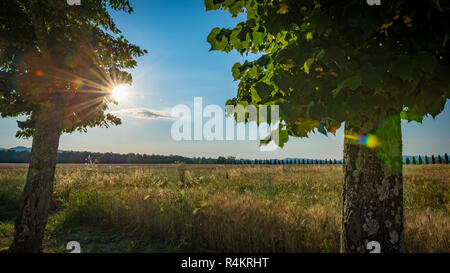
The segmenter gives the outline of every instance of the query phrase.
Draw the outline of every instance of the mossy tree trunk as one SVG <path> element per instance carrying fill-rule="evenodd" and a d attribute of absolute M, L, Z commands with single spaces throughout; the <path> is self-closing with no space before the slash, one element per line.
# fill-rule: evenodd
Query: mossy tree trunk
<path fill-rule="evenodd" d="M 45 228 L 47 221 L 50 203 L 53 192 L 53 187 L 59 141 L 61 132 L 63 112 L 53 105 L 52 107 L 42 107 L 37 114 L 30 161 L 26 183 L 22 196 L 18 215 L 16 219 L 15 226 L 14 240 L 8 252 L 16 252 L 37 253 L 42 252 L 42 245 Z"/>
<path fill-rule="evenodd" d="M 371 252 L 367 248 L 367 244 L 373 240 L 380 244 L 382 253 L 403 252 L 403 189 L 402 166 L 402 142 L 400 116 L 395 114 L 390 116 L 386 115 L 380 115 L 372 120 L 365 120 L 362 126 L 357 127 L 346 123 L 345 129 L 347 134 L 352 132 L 358 135 L 366 135 L 371 134 L 376 135 L 380 145 L 375 148 L 370 148 L 364 145 L 358 144 L 346 137 L 344 144 L 344 170 L 341 245 L 341 252 Z"/>

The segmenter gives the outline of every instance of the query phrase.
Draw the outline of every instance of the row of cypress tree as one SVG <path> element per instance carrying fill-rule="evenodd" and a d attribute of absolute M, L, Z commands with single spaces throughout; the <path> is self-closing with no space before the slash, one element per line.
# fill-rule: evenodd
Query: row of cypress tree
<path fill-rule="evenodd" d="M 408 158 L 406 158 L 406 164 L 448 164 L 449 162 L 448 156 L 446 152 L 443 158 L 439 155 L 438 155 L 437 159 L 433 154 L 430 159 L 426 154 L 423 159 L 419 154 L 417 161 L 416 159 L 416 156 L 413 156 L 411 160 L 408 156 Z"/>
<path fill-rule="evenodd" d="M 339 161 L 335 159 L 334 160 L 330 159 L 321 160 L 305 159 L 288 159 L 280 160 L 276 159 L 256 160 L 245 160 L 241 159 L 236 161 L 235 164 L 240 164 L 247 165 L 251 164 L 262 165 L 287 165 L 308 164 L 312 164 L 316 165 L 325 164 L 342 164 L 341 160 Z"/>
<path fill-rule="evenodd" d="M 258 160 L 246 160 L 242 159 L 240 160 L 236 160 L 234 164 L 249 165 L 253 164 L 258 165 L 283 165 L 312 164 L 316 165 L 327 164 L 342 164 L 342 161 L 337 161 L 335 158 L 334 160 L 330 159 L 321 160 L 303 159 L 294 159 L 280 160 L 276 159 Z M 448 154 L 446 152 L 443 158 L 440 154 L 436 157 L 432 154 L 430 158 L 427 154 L 422 159 L 422 156 L 418 156 L 407 157 L 405 162 L 407 165 L 412 164 L 449 164 Z"/>

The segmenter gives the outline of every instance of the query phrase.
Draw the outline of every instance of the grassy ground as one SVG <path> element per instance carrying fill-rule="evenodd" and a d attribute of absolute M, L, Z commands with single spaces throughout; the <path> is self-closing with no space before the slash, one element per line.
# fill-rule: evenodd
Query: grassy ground
<path fill-rule="evenodd" d="M 44 246 L 46 252 L 64 252 L 66 243 L 73 240 L 81 242 L 82 252 L 320 252 L 339 252 L 340 212 L 342 175 L 341 166 L 220 166 L 216 165 L 96 166 L 71 166 L 58 166 L 51 216 L 48 223 Z M 417 166 L 407 165 L 404 170 L 405 188 L 405 245 L 408 252 L 450 252 L 450 165 L 435 165 Z M 11 243 L 13 231 L 13 222 L 27 170 L 18 166 L 0 168 L 0 249 L 5 248 Z"/>

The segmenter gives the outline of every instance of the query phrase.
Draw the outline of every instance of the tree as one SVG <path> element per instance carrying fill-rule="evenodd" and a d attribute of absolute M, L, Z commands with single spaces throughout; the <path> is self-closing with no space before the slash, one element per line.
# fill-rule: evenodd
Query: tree
<path fill-rule="evenodd" d="M 409 165 L 410 163 L 409 156 L 406 160 L 406 164 Z"/>
<path fill-rule="evenodd" d="M 434 156 L 433 154 L 431 158 L 432 164 L 436 164 L 436 161 Z"/>
<path fill-rule="evenodd" d="M 445 153 L 445 164 L 449 164 L 449 161 L 447 153 Z"/>
<path fill-rule="evenodd" d="M 426 154 L 425 157 L 425 164 L 429 164 L 428 156 Z"/>
<path fill-rule="evenodd" d="M 416 164 L 417 163 L 414 155 L 412 158 L 412 164 Z"/>
<path fill-rule="evenodd" d="M 237 159 L 233 156 L 228 156 L 226 160 L 227 162 L 227 164 L 235 164 L 236 160 Z"/>
<path fill-rule="evenodd" d="M 398 252 L 402 250 L 403 240 L 403 195 L 401 118 L 411 121 L 422 121 L 423 116 L 430 114 L 434 117 L 441 112 L 449 95 L 448 28 L 450 3 L 441 1 L 390 1 L 378 6 L 369 6 L 365 1 L 353 0 L 307 0 L 303 1 L 291 0 L 205 0 L 206 10 L 216 10 L 222 8 L 235 16 L 246 11 L 247 18 L 232 29 L 214 27 L 207 38 L 212 50 L 230 51 L 235 50 L 242 54 L 255 53 L 262 54 L 258 59 L 235 64 L 232 69 L 233 78 L 239 81 L 237 96 L 226 103 L 233 105 L 279 105 L 282 124 L 272 138 L 281 148 L 290 137 L 307 137 L 309 133 L 317 131 L 323 134 L 334 133 L 345 121 L 343 203 L 341 245 L 341 252 L 367 252 L 366 241 L 379 241 L 383 252 Z"/>
<path fill-rule="evenodd" d="M 438 163 L 441 164 L 442 164 L 442 159 L 440 155 L 438 155 Z"/>
<path fill-rule="evenodd" d="M 225 164 L 227 163 L 227 159 L 225 157 L 222 156 L 218 157 L 218 158 L 216 162 L 218 164 Z"/>
<path fill-rule="evenodd" d="M 122 36 L 108 13 L 108 8 L 131 13 L 132 9 L 127 0 L 94 1 L 78 6 L 70 6 L 64 1 L 5 0 L 0 3 L 0 110 L 2 117 L 23 115 L 28 118 L 24 121 L 18 121 L 17 137 L 33 137 L 31 156 L 27 178 L 15 224 L 14 240 L 8 251 L 15 252 L 42 252 L 42 243 L 53 187 L 54 176 L 60 135 L 78 130 L 84 132 L 90 127 L 99 126 L 105 127 L 121 124 L 120 119 L 106 112 L 109 103 L 117 103 L 110 92 L 113 87 L 120 84 L 132 84 L 131 75 L 124 70 L 134 68 L 137 64 L 135 59 L 147 52 L 130 43 Z"/>
<path fill-rule="evenodd" d="M 420 165 L 423 164 L 422 158 L 419 154 L 418 162 Z"/>

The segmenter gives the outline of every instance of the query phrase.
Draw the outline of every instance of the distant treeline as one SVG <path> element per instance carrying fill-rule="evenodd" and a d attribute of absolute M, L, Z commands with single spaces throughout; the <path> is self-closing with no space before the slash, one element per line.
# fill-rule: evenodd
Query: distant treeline
<path fill-rule="evenodd" d="M 267 165 L 283 165 L 306 164 L 342 164 L 342 160 L 330 159 L 321 160 L 309 159 L 271 159 L 257 160 L 237 159 L 233 156 L 213 158 L 197 157 L 191 158 L 175 155 L 155 155 L 137 154 L 131 153 L 127 154 L 107 153 L 77 152 L 73 151 L 65 151 L 58 154 L 57 163 L 88 164 L 174 164 L 178 163 L 193 164 L 239 164 L 248 165 L 252 164 Z M 30 151 L 0 150 L 0 163 L 28 163 L 30 158 Z M 422 158 L 421 156 L 409 158 L 403 161 L 407 164 L 448 164 L 448 156 L 446 153 L 444 157 L 431 155 L 431 157 L 425 156 Z"/>
<path fill-rule="evenodd" d="M 87 163 L 110 164 L 125 164 L 129 163 L 138 164 L 168 164 L 182 162 L 189 164 L 194 163 L 193 159 L 175 155 L 170 155 L 166 156 L 162 155 L 145 155 L 131 153 L 129 154 L 103 153 L 81 152 L 68 151 L 59 153 L 58 152 L 57 163 Z M 9 150 L 0 151 L 0 163 L 28 163 L 30 158 L 30 151 L 23 151 L 17 152 Z"/>
<path fill-rule="evenodd" d="M 131 153 L 127 154 L 107 153 L 77 152 L 73 151 L 66 151 L 58 153 L 57 163 L 88 164 L 173 164 L 177 163 L 194 164 L 268 164 L 272 165 L 287 164 L 341 164 L 343 161 L 331 160 L 293 159 L 273 159 L 259 160 L 237 159 L 231 156 L 214 158 L 198 157 L 191 158 L 175 155 L 155 155 L 137 154 Z M 0 163 L 28 163 L 30 158 L 30 151 L 0 150 Z"/>

